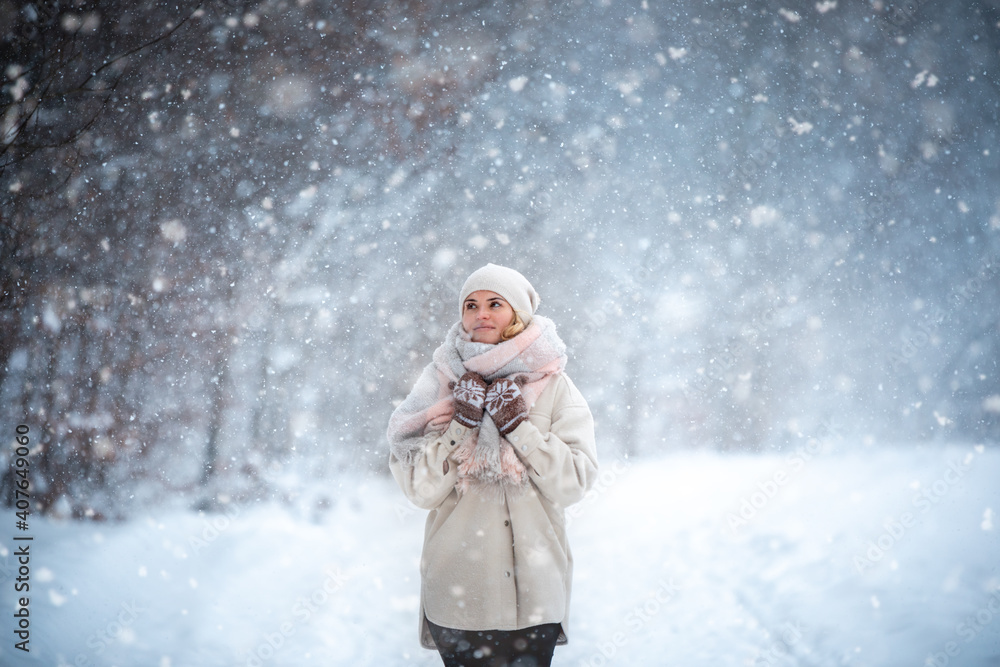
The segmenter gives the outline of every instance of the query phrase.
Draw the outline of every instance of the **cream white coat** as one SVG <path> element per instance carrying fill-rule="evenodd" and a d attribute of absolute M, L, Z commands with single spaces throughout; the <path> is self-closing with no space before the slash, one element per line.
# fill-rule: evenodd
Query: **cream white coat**
<path fill-rule="evenodd" d="M 420 642 L 426 648 L 436 648 L 425 622 L 425 618 L 440 626 L 464 630 L 514 630 L 546 623 L 561 623 L 560 644 L 566 644 L 572 579 L 572 557 L 566 536 L 564 508 L 580 500 L 594 483 L 598 468 L 592 415 L 581 393 L 563 372 L 552 377 L 529 413 L 529 418 L 510 433 L 508 440 L 528 469 L 530 485 L 521 496 L 498 499 L 474 492 L 459 495 L 455 487 L 458 480 L 457 464 L 451 455 L 468 431 L 454 420 L 441 435 L 428 435 L 419 455 L 407 466 L 390 454 L 390 470 L 404 493 L 415 505 L 428 510 L 420 569 L 421 579 Z"/>

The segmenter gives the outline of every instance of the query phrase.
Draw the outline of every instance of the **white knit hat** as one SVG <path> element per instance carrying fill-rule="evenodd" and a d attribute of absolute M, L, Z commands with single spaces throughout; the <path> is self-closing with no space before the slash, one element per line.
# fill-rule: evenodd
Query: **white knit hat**
<path fill-rule="evenodd" d="M 463 312 L 465 299 L 472 293 L 481 290 L 493 291 L 503 297 L 515 310 L 520 312 L 525 325 L 529 323 L 540 302 L 540 297 L 527 279 L 519 271 L 509 268 L 489 263 L 471 274 L 464 283 L 460 295 L 460 313 Z"/>

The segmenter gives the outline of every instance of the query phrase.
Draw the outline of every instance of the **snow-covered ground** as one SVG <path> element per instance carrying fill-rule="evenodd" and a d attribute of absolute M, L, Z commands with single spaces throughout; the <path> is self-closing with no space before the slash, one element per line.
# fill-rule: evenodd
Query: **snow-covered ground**
<path fill-rule="evenodd" d="M 683 454 L 652 461 L 628 462 L 606 458 L 598 488 L 571 512 L 569 529 L 576 563 L 570 645 L 556 649 L 555 665 L 704 665 L 708 666 L 787 665 L 1000 665 L 1000 450 L 957 445 L 948 447 L 908 447 L 759 456 Z M 337 504 L 313 518 L 276 506 L 234 507 L 229 514 L 161 513 L 120 525 L 61 523 L 34 519 L 31 567 L 31 654 L 13 650 L 13 541 L 0 538 L 7 565 L 0 591 L 4 616 L 0 664 L 159 666 L 435 665 L 438 659 L 417 645 L 418 563 L 425 512 L 409 507 L 390 478 L 371 477 L 336 483 Z"/>

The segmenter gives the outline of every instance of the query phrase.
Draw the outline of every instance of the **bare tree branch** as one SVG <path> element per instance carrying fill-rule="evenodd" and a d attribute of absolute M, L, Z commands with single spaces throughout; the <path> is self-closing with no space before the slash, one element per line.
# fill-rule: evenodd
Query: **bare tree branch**
<path fill-rule="evenodd" d="M 102 75 L 130 58 L 162 44 L 174 35 L 203 9 L 200 1 L 186 16 L 155 37 L 104 60 L 78 83 L 64 88 L 58 85 L 61 79 L 71 74 L 74 65 L 82 66 L 87 47 L 79 41 L 81 27 L 65 36 L 65 42 L 56 46 L 55 52 L 50 54 L 47 33 L 43 30 L 38 41 L 41 53 L 38 62 L 17 75 L 17 80 L 30 80 L 32 74 L 38 74 L 37 81 L 27 90 L 15 94 L 11 89 L 17 84 L 10 84 L 3 90 L 10 100 L 0 106 L 0 122 L 14 111 L 15 119 L 10 128 L 3 130 L 0 125 L 0 178 L 10 167 L 22 163 L 38 152 L 72 144 L 91 128 L 105 110 L 122 80 L 128 72 L 125 67 L 106 84 L 98 87 L 97 83 Z M 40 123 L 40 114 L 54 105 L 80 95 L 94 95 L 97 101 L 97 108 L 87 114 L 86 120 L 55 137 L 43 138 L 45 129 Z"/>

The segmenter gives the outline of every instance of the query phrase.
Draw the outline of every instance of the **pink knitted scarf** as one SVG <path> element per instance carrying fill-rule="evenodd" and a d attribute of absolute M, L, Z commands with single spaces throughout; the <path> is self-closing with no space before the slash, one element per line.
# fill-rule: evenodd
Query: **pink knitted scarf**
<path fill-rule="evenodd" d="M 395 410 L 390 420 L 387 434 L 391 450 L 402 462 L 412 462 L 429 437 L 435 437 L 445 430 L 454 415 L 452 387 L 467 370 L 477 372 L 489 383 L 500 378 L 512 377 L 520 387 L 529 410 L 553 376 L 566 368 L 565 346 L 556 333 L 554 322 L 537 314 L 525 330 L 513 338 L 495 345 L 472 342 L 459 321 L 454 325 L 407 397 Z M 518 493 L 526 487 L 528 480 L 526 469 L 507 440 L 501 436 L 487 412 L 480 427 L 471 430 L 454 454 L 459 473 L 458 490 L 464 493 L 474 488 L 483 492 Z"/>

